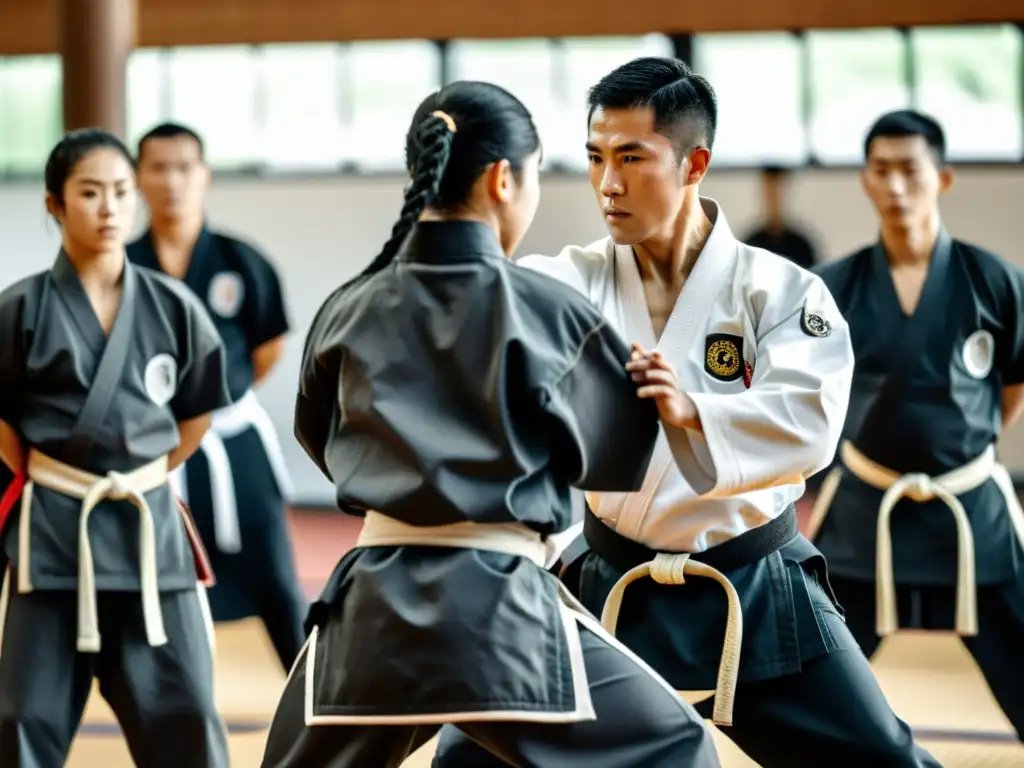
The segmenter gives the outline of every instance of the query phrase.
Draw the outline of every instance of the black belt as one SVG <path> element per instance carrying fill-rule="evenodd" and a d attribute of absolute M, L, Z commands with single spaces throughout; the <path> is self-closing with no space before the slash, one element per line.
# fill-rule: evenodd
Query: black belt
<path fill-rule="evenodd" d="M 728 572 L 757 562 L 792 541 L 799 533 L 795 508 L 792 504 L 782 514 L 769 522 L 705 551 L 690 554 L 692 559 L 705 564 L 721 572 Z M 585 516 L 583 534 L 591 551 L 621 570 L 626 570 L 651 561 L 661 552 L 624 537 L 600 521 L 588 507 Z"/>

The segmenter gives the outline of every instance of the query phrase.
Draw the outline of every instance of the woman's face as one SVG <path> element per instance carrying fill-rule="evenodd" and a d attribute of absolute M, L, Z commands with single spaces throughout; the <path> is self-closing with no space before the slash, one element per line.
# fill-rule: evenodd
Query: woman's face
<path fill-rule="evenodd" d="M 134 171 L 128 159 L 116 148 L 100 147 L 84 155 L 70 172 L 63 189 L 63 205 L 54 200 L 48 200 L 48 207 L 61 223 L 66 243 L 72 244 L 81 251 L 99 254 L 113 251 L 123 247 L 135 221 L 137 200 Z"/>
<path fill-rule="evenodd" d="M 511 257 L 521 242 L 532 223 L 539 205 L 540 198 L 539 169 L 542 151 L 538 150 L 524 159 L 520 173 L 511 175 L 509 194 L 499 216 L 501 245 L 507 256 Z"/>

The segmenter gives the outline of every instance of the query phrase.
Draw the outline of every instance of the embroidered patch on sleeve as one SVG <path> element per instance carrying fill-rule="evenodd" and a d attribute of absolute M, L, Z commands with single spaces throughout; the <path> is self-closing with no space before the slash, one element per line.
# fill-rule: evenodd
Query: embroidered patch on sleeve
<path fill-rule="evenodd" d="M 706 373 L 721 381 L 735 381 L 744 375 L 744 363 L 742 351 L 743 341 L 741 337 L 730 334 L 709 334 L 706 338 L 705 365 L 704 366 Z"/>
<path fill-rule="evenodd" d="M 820 314 L 815 312 L 810 312 L 805 308 L 801 315 L 800 325 L 803 332 L 809 336 L 821 338 L 828 337 L 831 333 L 831 323 Z"/>

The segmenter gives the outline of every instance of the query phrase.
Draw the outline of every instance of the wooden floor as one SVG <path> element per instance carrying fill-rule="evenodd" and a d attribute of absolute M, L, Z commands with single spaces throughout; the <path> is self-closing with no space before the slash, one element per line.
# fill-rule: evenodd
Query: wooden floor
<path fill-rule="evenodd" d="M 875 661 L 878 677 L 895 710 L 916 729 L 921 739 L 945 768 L 1024 768 L 1024 747 L 1014 742 L 1009 726 L 990 695 L 973 662 L 954 636 L 903 633 L 886 642 Z M 217 701 L 230 731 L 233 768 L 258 768 L 267 727 L 285 678 L 270 650 L 261 627 L 254 620 L 218 626 Z M 296 516 L 292 531 L 304 584 L 311 593 L 321 584 L 339 553 L 351 546 L 355 531 L 349 522 L 334 516 L 308 514 Z M 73 748 L 67 768 L 130 768 L 132 764 L 107 706 L 94 693 L 81 732 Z M 716 733 L 724 768 L 743 768 L 756 765 Z M 405 768 L 428 768 L 432 744 L 407 760 Z"/>

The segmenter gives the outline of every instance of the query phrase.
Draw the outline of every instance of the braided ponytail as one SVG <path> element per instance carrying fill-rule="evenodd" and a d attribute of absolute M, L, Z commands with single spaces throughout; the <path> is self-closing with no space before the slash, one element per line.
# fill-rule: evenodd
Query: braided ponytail
<path fill-rule="evenodd" d="M 380 271 L 393 261 L 426 207 L 437 201 L 445 170 L 449 161 L 454 134 L 452 118 L 443 113 L 435 112 L 424 119 L 418 126 L 413 144 L 418 150 L 410 159 L 413 172 L 412 180 L 404 191 L 404 203 L 399 217 L 392 230 L 390 237 L 377 257 L 358 275 L 346 284 L 343 289 Z"/>

